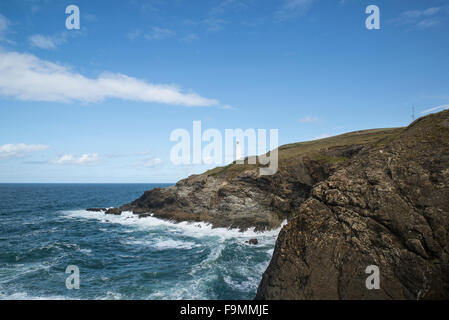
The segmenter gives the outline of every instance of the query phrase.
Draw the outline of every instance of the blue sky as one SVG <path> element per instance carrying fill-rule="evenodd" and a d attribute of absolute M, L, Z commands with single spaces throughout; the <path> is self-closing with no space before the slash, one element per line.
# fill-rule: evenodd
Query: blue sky
<path fill-rule="evenodd" d="M 8 0 L 0 2 L 0 182 L 174 182 L 193 173 L 199 173 L 214 165 L 175 166 L 170 161 L 170 133 L 177 128 L 192 130 L 192 121 L 201 119 L 203 128 L 252 128 L 279 129 L 279 145 L 363 129 L 402 126 L 410 124 L 412 105 L 417 116 L 449 106 L 449 1 L 433 0 L 373 0 L 296 0 L 264 1 L 260 0 L 186 1 L 139 0 L 117 1 Z M 72 4 L 79 6 L 81 14 L 81 30 L 67 30 L 65 8 Z M 365 7 L 374 3 L 380 8 L 381 30 L 367 30 Z"/>

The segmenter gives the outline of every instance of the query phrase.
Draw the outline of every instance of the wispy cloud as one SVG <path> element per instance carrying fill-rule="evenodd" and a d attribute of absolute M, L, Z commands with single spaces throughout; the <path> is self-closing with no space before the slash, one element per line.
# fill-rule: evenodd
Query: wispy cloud
<path fill-rule="evenodd" d="M 97 22 L 98 20 L 97 16 L 96 16 L 93 14 L 84 12 L 83 15 L 83 20 L 90 22 Z"/>
<path fill-rule="evenodd" d="M 159 158 L 148 158 L 150 159 L 145 159 L 143 163 L 143 166 L 149 168 L 153 168 L 161 164 L 162 164 L 162 160 Z"/>
<path fill-rule="evenodd" d="M 1 145 L 0 148 L 0 158 L 7 158 L 19 156 L 22 156 L 29 153 L 46 150 L 50 147 L 49 146 L 41 144 L 27 144 L 22 143 L 18 144 L 9 144 Z"/>
<path fill-rule="evenodd" d="M 0 42 L 6 42 L 11 44 L 15 43 L 7 38 L 7 35 L 9 31 L 10 25 L 11 24 L 10 20 L 1 14 L 0 15 Z"/>
<path fill-rule="evenodd" d="M 449 16 L 449 5 L 444 7 L 431 7 L 426 9 L 420 10 L 409 10 L 402 13 L 396 18 L 389 20 L 389 22 L 396 25 L 411 26 L 418 28 L 423 29 L 429 28 L 440 24 L 445 19 Z"/>
<path fill-rule="evenodd" d="M 135 30 L 133 30 L 127 33 L 126 36 L 130 41 L 134 41 L 139 38 L 142 34 L 141 30 L 137 29 Z"/>
<path fill-rule="evenodd" d="M 449 109 L 449 104 L 447 105 L 443 105 L 435 107 L 428 109 L 425 110 L 420 112 L 420 114 L 426 114 L 437 111 L 441 111 L 447 109 Z"/>
<path fill-rule="evenodd" d="M 221 18 L 213 17 L 209 17 L 205 19 L 201 22 L 206 26 L 206 30 L 210 32 L 214 32 L 222 30 L 225 24 L 226 26 L 227 22 L 227 21 Z"/>
<path fill-rule="evenodd" d="M 81 165 L 97 163 L 100 159 L 98 154 L 96 153 L 92 153 L 90 154 L 84 154 L 80 156 L 76 156 L 71 154 L 67 154 L 63 155 L 56 159 L 50 161 L 51 163 L 60 165 L 69 164 Z"/>
<path fill-rule="evenodd" d="M 28 38 L 29 42 L 32 47 L 36 47 L 42 49 L 55 49 L 69 40 L 69 38 L 79 36 L 83 34 L 83 31 L 72 31 L 68 32 L 64 31 L 59 33 L 51 35 L 35 34 Z"/>
<path fill-rule="evenodd" d="M 282 22 L 299 16 L 304 14 L 308 10 L 315 0 L 284 0 L 282 6 L 275 12 L 274 17 L 274 22 Z"/>
<path fill-rule="evenodd" d="M 35 101 L 64 102 L 99 102 L 109 98 L 152 103 L 158 103 L 189 106 L 209 106 L 218 104 L 217 100 L 205 98 L 195 93 L 184 93 L 177 87 L 172 85 L 152 84 L 120 73 L 104 73 L 95 78 L 89 78 L 70 70 L 64 66 L 40 59 L 33 55 L 14 52 L 0 51 L 0 95 L 12 97 L 22 100 Z"/>
<path fill-rule="evenodd" d="M 199 36 L 197 34 L 193 33 L 189 33 L 189 34 L 182 38 L 181 41 L 183 42 L 190 43 L 194 41 L 199 40 Z"/>
<path fill-rule="evenodd" d="M 212 15 L 218 15 L 223 14 L 229 11 L 238 11 L 247 9 L 253 5 L 255 1 L 245 0 L 224 0 L 222 1 L 218 1 L 217 5 L 216 5 L 211 9 L 209 14 Z"/>
<path fill-rule="evenodd" d="M 228 21 L 218 16 L 214 15 L 210 15 L 205 18 L 201 20 L 197 21 L 191 20 L 192 19 L 187 19 L 182 22 L 185 26 L 192 28 L 193 27 L 200 27 L 202 31 L 203 30 L 207 31 L 208 32 L 215 32 L 223 30 L 225 25 L 229 22 Z"/>
<path fill-rule="evenodd" d="M 30 43 L 33 47 L 37 47 L 43 49 L 56 49 L 58 45 L 66 41 L 64 40 L 66 39 L 53 36 L 46 36 L 41 34 L 37 34 L 29 37 L 29 41 Z"/>
<path fill-rule="evenodd" d="M 176 34 L 175 32 L 169 29 L 157 27 L 152 27 L 150 31 L 145 34 L 144 37 L 148 40 L 161 40 L 169 38 L 175 36 Z"/>
<path fill-rule="evenodd" d="M 176 32 L 170 29 L 157 27 L 152 27 L 149 31 L 145 32 L 139 29 L 133 30 L 127 33 L 126 36 L 130 41 L 134 41 L 140 38 L 142 38 L 148 40 L 162 40 L 174 37 L 176 36 Z"/>
<path fill-rule="evenodd" d="M 315 123 L 319 121 L 320 120 L 316 117 L 311 116 L 308 116 L 304 117 L 300 119 L 299 120 L 300 123 Z"/>
<path fill-rule="evenodd" d="M 4 16 L 0 14 L 0 41 L 1 41 L 5 38 L 7 29 L 8 29 L 9 24 L 9 20 Z"/>

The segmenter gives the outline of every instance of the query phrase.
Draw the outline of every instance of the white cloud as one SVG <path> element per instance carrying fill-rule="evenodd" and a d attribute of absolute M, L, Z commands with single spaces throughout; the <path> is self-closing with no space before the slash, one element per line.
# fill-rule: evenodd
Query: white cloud
<path fill-rule="evenodd" d="M 434 107 L 429 109 L 423 110 L 425 111 L 420 112 L 420 114 L 425 114 L 437 111 L 441 111 L 447 109 L 449 109 L 449 105 L 442 105 L 440 106 Z"/>
<path fill-rule="evenodd" d="M 172 30 L 164 28 L 157 27 L 153 27 L 147 32 L 143 32 L 142 30 L 138 29 L 133 30 L 127 33 L 126 36 L 130 41 L 134 41 L 142 37 L 143 38 L 147 40 L 162 40 L 170 38 L 176 36 L 176 32 Z"/>
<path fill-rule="evenodd" d="M 96 152 L 91 154 L 84 154 L 78 157 L 70 154 L 63 155 L 60 157 L 51 161 L 54 164 L 90 164 L 95 163 L 99 161 L 99 156 Z"/>
<path fill-rule="evenodd" d="M 284 0 L 283 4 L 280 9 L 275 12 L 274 17 L 275 22 L 282 22 L 298 16 L 303 14 L 307 11 L 314 1 L 315 0 Z"/>
<path fill-rule="evenodd" d="M 215 17 L 210 17 L 203 20 L 202 23 L 206 25 L 206 30 L 210 32 L 216 32 L 222 30 L 225 24 L 228 22 L 223 19 Z"/>
<path fill-rule="evenodd" d="M 42 49 L 55 49 L 62 44 L 67 42 L 70 39 L 68 38 L 82 35 L 84 33 L 81 31 L 72 31 L 68 32 L 64 31 L 59 33 L 51 35 L 47 35 L 37 34 L 33 35 L 28 38 L 29 42 L 32 47 L 36 47 Z"/>
<path fill-rule="evenodd" d="M 61 33 L 61 34 L 49 36 L 49 35 L 36 34 L 29 37 L 29 41 L 31 45 L 31 46 L 36 47 L 43 49 L 55 49 L 61 44 L 67 41 L 67 36 L 69 36 L 65 33 Z"/>
<path fill-rule="evenodd" d="M 149 158 L 151 159 L 146 159 L 143 164 L 145 167 L 152 168 L 157 166 L 161 164 L 162 162 L 163 161 L 159 158 Z"/>
<path fill-rule="evenodd" d="M 314 123 L 319 121 L 320 120 L 316 117 L 315 117 L 308 116 L 304 117 L 300 119 L 299 118 L 299 122 L 304 123 Z"/>
<path fill-rule="evenodd" d="M 449 14 L 449 6 L 443 7 L 433 7 L 421 10 L 412 10 L 406 11 L 401 14 L 396 18 L 389 21 L 391 23 L 398 25 L 407 25 L 412 26 L 423 29 L 429 28 L 437 25 L 441 23 L 445 17 Z"/>
<path fill-rule="evenodd" d="M 1 145 L 0 148 L 0 158 L 7 158 L 16 156 L 20 156 L 33 152 L 41 151 L 45 150 L 49 148 L 49 146 L 40 144 L 30 145 L 29 145 L 21 143 L 19 144 L 9 144 Z"/>
<path fill-rule="evenodd" d="M 98 20 L 98 18 L 93 14 L 87 13 L 83 13 L 83 20 L 90 22 L 97 22 Z"/>
<path fill-rule="evenodd" d="M 15 43 L 12 41 L 8 40 L 6 36 L 9 30 L 10 23 L 9 19 L 4 16 L 1 13 L 0 16 L 0 42 Z"/>
<path fill-rule="evenodd" d="M 89 78 L 72 71 L 64 66 L 40 59 L 33 55 L 14 52 L 0 51 L 0 95 L 18 98 L 19 100 L 58 102 L 99 102 L 109 98 L 152 103 L 158 103 L 191 106 L 209 106 L 218 104 L 217 100 L 205 98 L 195 93 L 182 93 L 178 87 L 172 85 L 152 84 L 126 75 L 115 73 L 104 73 L 95 78 Z"/>
<path fill-rule="evenodd" d="M 53 49 L 57 48 L 58 41 L 54 37 L 42 35 L 41 34 L 37 34 L 30 37 L 29 36 L 29 41 L 32 46 L 37 47 L 43 49 Z"/>
<path fill-rule="evenodd" d="M 180 40 L 183 42 L 189 43 L 194 41 L 199 40 L 199 36 L 198 35 L 194 33 L 191 33 L 187 35 L 183 38 Z"/>
<path fill-rule="evenodd" d="M 148 40 L 162 40 L 168 38 L 169 38 L 175 35 L 175 32 L 169 29 L 167 29 L 156 27 L 152 27 L 150 31 L 143 36 Z"/>
<path fill-rule="evenodd" d="M 141 31 L 137 29 L 138 30 L 134 30 L 127 33 L 126 36 L 130 41 L 134 41 L 140 37 L 142 32 Z"/>
<path fill-rule="evenodd" d="M 5 35 L 7 28 L 8 30 L 9 21 L 6 17 L 0 14 L 0 40 L 2 40 Z"/>

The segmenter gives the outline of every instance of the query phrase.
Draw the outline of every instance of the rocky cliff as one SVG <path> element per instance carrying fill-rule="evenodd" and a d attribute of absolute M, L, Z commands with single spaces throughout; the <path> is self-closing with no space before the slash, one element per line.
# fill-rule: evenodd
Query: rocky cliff
<path fill-rule="evenodd" d="M 307 200 L 302 203 L 299 209 L 280 233 L 270 265 L 264 274 L 257 293 L 259 299 L 449 299 L 449 111 L 443 111 L 417 120 L 405 129 L 362 150 L 327 178 L 314 185 Z M 365 273 L 366 267 L 371 265 L 378 266 L 380 273 L 380 289 L 368 290 L 364 284 L 369 275 Z"/>
<path fill-rule="evenodd" d="M 349 133 L 340 136 L 309 142 L 286 145 L 279 148 L 279 171 L 273 176 L 260 176 L 258 165 L 237 164 L 216 168 L 200 175 L 193 175 L 168 188 L 157 188 L 146 192 L 140 198 L 129 204 L 107 210 L 107 214 L 119 214 L 124 211 L 131 211 L 143 218 L 150 214 L 159 218 L 177 221 L 205 221 L 216 227 L 231 227 L 243 230 L 254 226 L 258 230 L 274 229 L 280 226 L 282 222 L 292 216 L 309 196 L 313 185 L 325 179 L 362 150 L 397 133 L 402 129 L 376 129 Z"/>
<path fill-rule="evenodd" d="M 366 130 L 315 141 L 291 144 L 279 148 L 279 171 L 273 176 L 259 176 L 258 165 L 231 165 L 214 169 L 182 180 L 172 187 L 147 191 L 139 199 L 120 207 L 107 210 L 107 214 L 120 214 L 124 211 L 131 211 L 143 218 L 151 214 L 159 218 L 177 221 L 206 221 L 217 227 L 236 227 L 243 230 L 252 227 L 261 230 L 276 228 L 287 218 L 288 222 L 280 232 L 271 262 L 262 279 L 257 292 L 257 299 L 418 299 L 449 298 L 449 110 L 417 119 L 406 128 Z M 376 265 L 380 272 L 380 289 L 367 290 L 365 283 L 367 278 L 366 267 Z"/>

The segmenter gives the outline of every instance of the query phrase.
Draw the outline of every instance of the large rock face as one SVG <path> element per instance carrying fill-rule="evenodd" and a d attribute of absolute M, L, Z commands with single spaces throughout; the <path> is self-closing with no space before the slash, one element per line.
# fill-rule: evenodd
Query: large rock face
<path fill-rule="evenodd" d="M 177 221 L 205 221 L 216 227 L 231 227 L 243 230 L 253 227 L 257 230 L 273 229 L 279 227 L 283 221 L 293 215 L 298 209 L 302 202 L 309 197 L 312 186 L 325 179 L 358 153 L 365 147 L 394 134 L 401 129 L 379 129 L 351 133 L 317 141 L 287 145 L 279 148 L 279 171 L 273 176 L 260 176 L 258 165 L 239 165 L 233 164 L 226 167 L 217 168 L 200 175 L 195 175 L 180 181 L 174 186 L 167 188 L 158 188 L 145 192 L 143 196 L 129 204 L 108 210 L 107 214 L 119 214 L 124 211 L 131 211 L 143 217 L 149 214 L 159 218 Z"/>
<path fill-rule="evenodd" d="M 256 299 L 427 299 L 440 298 L 449 299 L 449 111 L 443 111 L 417 120 L 404 130 L 361 151 L 327 178 L 313 186 L 309 197 L 300 207 L 295 215 L 282 230 L 278 238 L 272 259 L 259 286 Z M 380 289 L 367 290 L 365 283 L 368 276 L 364 270 L 371 265 L 379 266 L 380 273 Z"/>
<path fill-rule="evenodd" d="M 315 166 L 322 170 L 318 173 L 314 171 L 314 162 L 305 160 L 298 162 L 298 167 L 288 171 L 282 170 L 274 176 L 259 176 L 259 168 L 245 170 L 231 177 L 227 176 L 205 174 L 192 176 L 179 182 L 174 186 L 166 188 L 158 188 L 145 192 L 143 196 L 131 203 L 120 207 L 119 211 L 132 211 L 143 216 L 151 213 L 155 217 L 177 221 L 202 221 L 210 223 L 216 227 L 226 227 L 239 228 L 243 230 L 253 227 L 257 230 L 264 230 L 278 227 L 293 212 L 297 211 L 301 203 L 309 196 L 309 192 L 312 186 L 316 181 L 313 175 L 318 175 L 317 179 L 322 179 L 329 174 L 319 165 Z"/>

